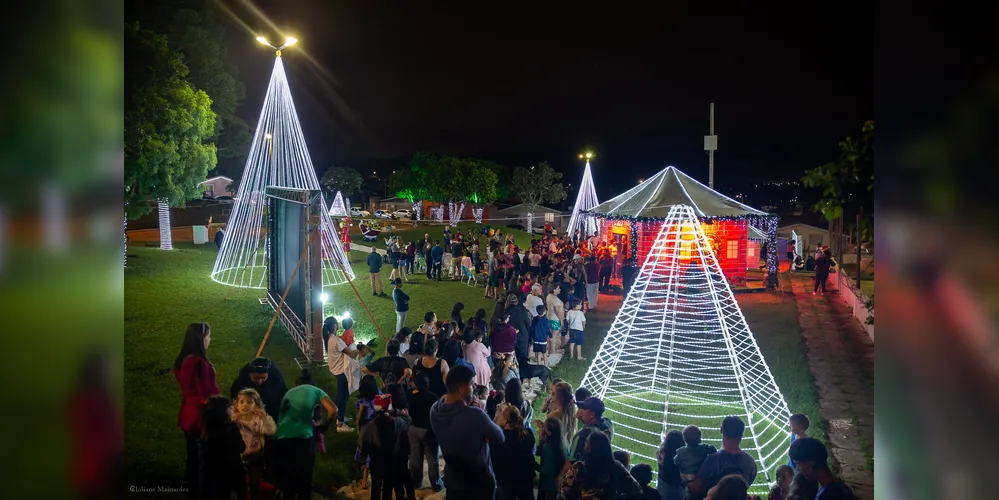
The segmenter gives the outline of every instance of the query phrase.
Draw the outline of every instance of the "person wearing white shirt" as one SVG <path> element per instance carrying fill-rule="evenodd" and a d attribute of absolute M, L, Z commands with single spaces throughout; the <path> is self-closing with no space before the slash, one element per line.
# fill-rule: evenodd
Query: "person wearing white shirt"
<path fill-rule="evenodd" d="M 543 287 L 539 284 L 535 283 L 531 288 L 531 293 L 525 298 L 525 305 L 531 317 L 532 321 L 537 315 L 536 308 L 540 305 L 544 305 L 544 302 L 541 296 L 543 292 Z"/>
<path fill-rule="evenodd" d="M 574 358 L 583 361 L 587 360 L 582 357 L 582 346 L 584 342 L 584 331 L 586 323 L 585 314 L 582 310 L 582 300 L 573 300 L 572 310 L 566 314 L 566 320 L 568 324 L 569 334 L 569 355 L 570 359 Z"/>
<path fill-rule="evenodd" d="M 328 368 L 337 380 L 336 404 L 337 408 L 346 408 L 348 396 L 359 388 L 359 373 L 355 373 L 359 368 L 357 359 L 358 351 L 352 347 L 347 346 L 343 339 L 335 333 L 339 327 L 335 318 L 331 316 L 325 319 L 324 328 L 330 328 L 331 333 L 329 337 L 327 348 L 327 358 Z M 338 416 L 337 432 L 353 432 L 351 428 L 344 423 L 347 411 L 339 411 Z"/>

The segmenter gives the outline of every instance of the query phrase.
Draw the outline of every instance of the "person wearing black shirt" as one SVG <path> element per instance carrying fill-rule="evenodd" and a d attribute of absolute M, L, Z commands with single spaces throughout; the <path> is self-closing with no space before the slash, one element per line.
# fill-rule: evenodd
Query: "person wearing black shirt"
<path fill-rule="evenodd" d="M 635 260 L 632 258 L 625 260 L 625 264 L 621 271 L 622 281 L 625 297 L 627 295 L 634 283 L 638 270 L 635 264 Z"/>
<path fill-rule="evenodd" d="M 829 250 L 825 250 L 815 263 L 815 282 L 813 291 L 813 295 L 816 295 L 820 287 L 823 294 L 826 292 L 826 283 L 830 274 L 831 262 L 831 253 Z"/>
<path fill-rule="evenodd" d="M 378 295 L 385 296 L 382 285 L 380 270 L 383 263 L 383 259 L 381 255 L 377 253 L 376 248 L 372 246 L 371 251 L 366 260 L 369 270 L 371 282 L 371 287 L 373 295 L 378 296 Z M 376 290 L 376 283 L 377 285 L 377 293 Z"/>
<path fill-rule="evenodd" d="M 531 333 L 531 327 L 532 319 L 526 308 L 521 304 L 519 299 L 516 294 L 511 293 L 507 295 L 505 311 L 509 313 L 510 317 L 509 323 L 517 332 L 515 347 L 515 354 L 518 364 L 522 365 L 528 362 Z"/>
<path fill-rule="evenodd" d="M 427 465 L 428 475 L 433 491 L 438 492 L 442 490 L 443 486 L 440 475 L 439 454 L 438 443 L 430 424 L 430 408 L 442 397 L 429 391 L 429 378 L 425 372 L 420 372 L 413 376 L 415 388 L 408 398 L 410 415 L 412 420 L 409 430 L 410 453 L 409 460 L 409 467 L 411 475 L 414 479 L 416 489 L 423 488 L 422 480 L 425 458 Z"/>
<path fill-rule="evenodd" d="M 265 357 L 259 357 L 244 365 L 240 370 L 231 387 L 230 398 L 234 401 L 240 391 L 247 388 L 252 388 L 258 392 L 264 405 L 265 412 L 277 422 L 283 398 L 287 390 L 286 384 L 278 367 Z"/>
<path fill-rule="evenodd" d="M 451 264 L 451 268 L 449 271 L 453 280 L 458 280 L 461 276 L 461 261 L 463 254 L 463 243 L 458 239 L 452 241 L 450 248 L 450 252 L 452 257 Z"/>
<path fill-rule="evenodd" d="M 380 377 L 385 385 L 392 383 L 403 383 L 411 376 L 412 371 L 407 360 L 399 355 L 400 345 L 398 341 L 393 339 L 388 342 L 387 347 L 387 356 L 378 359 L 361 368 L 362 373 L 374 375 Z"/>

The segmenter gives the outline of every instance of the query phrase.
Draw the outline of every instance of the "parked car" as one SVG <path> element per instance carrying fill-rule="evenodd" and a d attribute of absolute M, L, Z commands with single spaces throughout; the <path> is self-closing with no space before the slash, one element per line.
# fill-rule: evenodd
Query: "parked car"
<path fill-rule="evenodd" d="M 373 217 L 387 219 L 392 218 L 392 215 L 388 212 L 384 210 L 376 210 Z"/>
<path fill-rule="evenodd" d="M 351 217 L 366 217 L 370 216 L 370 212 L 364 210 L 359 207 L 351 207 L 349 211 Z"/>
<path fill-rule="evenodd" d="M 399 209 L 394 212 L 393 211 L 393 216 L 397 218 L 406 218 L 408 219 L 412 217 L 412 213 L 411 210 L 407 209 Z"/>

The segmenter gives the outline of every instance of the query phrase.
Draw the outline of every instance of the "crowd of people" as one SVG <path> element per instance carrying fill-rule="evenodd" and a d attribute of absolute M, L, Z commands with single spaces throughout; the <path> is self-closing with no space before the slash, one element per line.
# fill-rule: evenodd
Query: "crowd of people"
<path fill-rule="evenodd" d="M 746 425 L 736 416 L 721 421 L 722 449 L 703 444 L 697 427 L 667 433 L 655 464 L 635 464 L 625 451 L 612 452 L 614 429 L 603 400 L 550 375 L 548 355 L 559 351 L 581 361 L 587 312 L 598 308 L 599 292 L 610 291 L 609 277 L 619 274 L 627 290 L 635 276 L 634 262 L 623 258 L 628 249 L 617 250 L 614 239 L 546 236 L 523 250 L 498 231 L 488 236 L 485 259 L 480 256 L 479 236 L 444 231 L 444 246 L 427 235 L 421 243 L 390 241 L 388 258 L 397 320 L 396 333 L 376 360 L 376 346 L 355 341 L 352 318 L 326 318 L 322 327 L 328 368 L 336 380 L 335 402 L 304 369 L 290 390 L 277 366 L 265 358 L 255 358 L 240 369 L 227 398 L 219 394 L 214 367 L 207 359 L 211 328 L 203 322 L 190 325 L 173 369 L 184 396 L 177 421 L 187 441 L 187 478 L 193 498 L 273 498 L 278 492 L 286 499 L 311 498 L 312 472 L 317 452 L 325 452 L 324 433 L 336 423 L 336 432 L 359 433 L 354 458 L 371 499 L 415 499 L 415 490 L 423 487 L 424 470 L 434 492 L 446 489 L 448 498 L 525 499 L 549 499 L 744 499 L 757 474 L 755 461 L 738 447 Z M 806 435 L 808 418 L 792 416 L 791 463 L 773 471 L 777 482 L 770 500 L 852 498 L 852 493 L 828 470 L 825 446 Z M 456 302 L 443 322 L 434 311 L 425 312 L 417 329 L 406 327 L 410 299 L 401 288 L 416 271 L 425 270 L 428 279 L 441 279 L 443 267 L 450 269 L 452 278 L 484 270 L 488 276 L 486 296 L 497 300 L 491 315 L 483 308 L 470 315 Z M 534 378 L 549 389 L 539 416 L 525 394 L 525 386 Z M 380 274 L 384 259 L 373 251 L 367 258 L 374 295 L 383 295 Z M 347 408 L 349 394 L 358 393 L 353 412 Z"/>

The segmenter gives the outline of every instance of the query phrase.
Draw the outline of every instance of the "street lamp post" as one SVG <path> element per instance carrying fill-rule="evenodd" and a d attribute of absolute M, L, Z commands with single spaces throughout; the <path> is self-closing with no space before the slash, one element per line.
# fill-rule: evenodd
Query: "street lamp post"
<path fill-rule="evenodd" d="M 281 57 L 281 50 L 292 45 L 296 44 L 298 41 L 295 37 L 286 37 L 284 44 L 279 47 L 277 47 L 270 43 L 264 36 L 259 36 L 255 39 L 260 43 L 276 50 L 277 57 Z"/>

